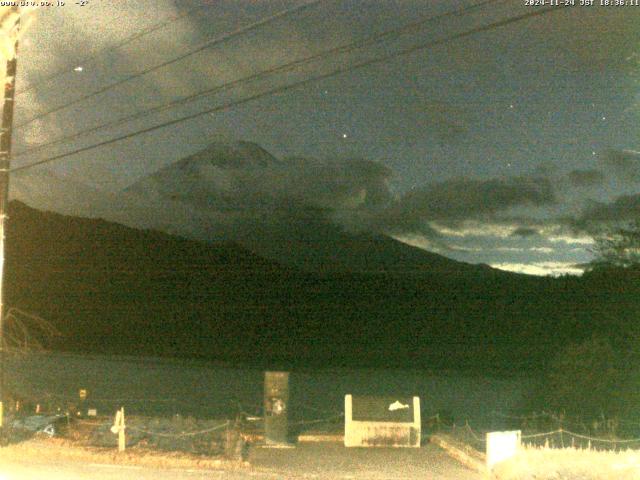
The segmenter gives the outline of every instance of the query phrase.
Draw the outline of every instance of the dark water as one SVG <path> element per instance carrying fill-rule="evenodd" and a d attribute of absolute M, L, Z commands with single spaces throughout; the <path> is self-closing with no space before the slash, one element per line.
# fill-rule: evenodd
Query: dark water
<path fill-rule="evenodd" d="M 250 368 L 231 368 L 204 362 L 128 357 L 84 356 L 61 354 L 31 354 L 8 359 L 6 376 L 9 389 L 26 400 L 52 407 L 79 403 L 79 389 L 87 389 L 87 405 L 98 409 L 98 414 L 111 415 L 122 405 L 130 414 L 168 416 L 178 414 L 203 418 L 215 418 L 234 415 L 239 409 L 256 416 L 261 416 L 264 371 Z M 339 416 L 344 410 L 344 394 L 391 395 L 416 395 L 421 398 L 423 419 L 439 412 L 448 412 L 458 424 L 467 420 L 479 428 L 491 426 L 495 419 L 494 412 L 509 412 L 517 409 L 533 387 L 532 379 L 525 377 L 500 377 L 406 369 L 315 369 L 292 371 L 290 377 L 290 413 L 293 421 L 310 421 Z"/>

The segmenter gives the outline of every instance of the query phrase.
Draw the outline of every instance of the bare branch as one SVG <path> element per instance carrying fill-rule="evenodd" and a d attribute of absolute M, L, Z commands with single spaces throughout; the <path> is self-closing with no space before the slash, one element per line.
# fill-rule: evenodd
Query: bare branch
<path fill-rule="evenodd" d="M 10 307 L 7 312 L 4 319 L 3 346 L 6 351 L 14 354 L 25 353 L 35 350 L 45 350 L 42 342 L 61 335 L 59 331 L 48 321 L 37 315 L 27 312 L 16 307 Z"/>

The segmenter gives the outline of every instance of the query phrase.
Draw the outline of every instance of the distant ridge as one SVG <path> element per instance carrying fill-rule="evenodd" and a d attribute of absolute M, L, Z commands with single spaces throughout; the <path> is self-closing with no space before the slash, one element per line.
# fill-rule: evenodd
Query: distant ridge
<path fill-rule="evenodd" d="M 247 235 L 240 243 L 248 249 L 261 256 L 305 271 L 327 273 L 334 272 L 407 274 L 437 274 L 441 275 L 454 274 L 482 274 L 491 272 L 497 276 L 505 273 L 485 265 L 475 265 L 453 260 L 441 255 L 408 245 L 383 234 L 369 233 L 349 233 L 337 226 L 326 223 L 315 223 L 311 225 L 307 224 L 293 228 L 264 228 L 257 233 Z"/>

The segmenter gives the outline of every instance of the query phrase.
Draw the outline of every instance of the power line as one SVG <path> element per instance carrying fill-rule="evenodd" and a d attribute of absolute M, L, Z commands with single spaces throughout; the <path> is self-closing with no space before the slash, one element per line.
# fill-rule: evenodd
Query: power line
<path fill-rule="evenodd" d="M 398 28 L 390 29 L 375 35 L 340 46 L 319 52 L 313 55 L 284 64 L 238 79 L 210 88 L 198 92 L 164 104 L 144 110 L 67 135 L 59 137 L 16 153 L 12 156 L 17 157 L 40 150 L 49 146 L 70 141 L 82 136 L 105 128 L 117 126 L 130 121 L 186 104 L 201 97 L 213 94 L 237 85 L 259 79 L 264 76 L 301 66 L 331 55 L 346 53 L 377 43 L 390 36 L 403 34 L 417 29 L 426 23 L 453 16 L 462 16 L 472 11 L 494 3 L 504 3 L 509 0 L 484 0 L 473 5 L 436 15 L 432 15 Z"/>
<path fill-rule="evenodd" d="M 16 92 L 16 96 L 18 96 L 32 90 L 36 89 L 60 76 L 69 73 L 74 70 L 77 65 L 83 63 L 88 63 L 105 53 L 122 48 L 138 39 L 150 34 L 180 20 L 185 17 L 194 13 L 199 10 L 211 6 L 209 5 L 201 5 L 176 15 L 169 17 L 163 21 L 142 30 L 128 37 L 113 45 L 104 48 L 93 54 L 76 61 L 52 73 L 32 84 Z"/>
<path fill-rule="evenodd" d="M 213 47 L 239 35 L 246 33 L 271 22 L 298 12 L 313 6 L 324 0 L 312 0 L 294 8 L 282 11 L 241 28 L 210 40 L 187 52 L 164 62 L 148 68 L 107 85 L 86 95 L 77 98 L 67 103 L 43 112 L 15 126 L 15 128 L 20 128 L 39 119 L 106 92 L 120 85 L 168 66 L 205 50 Z"/>
<path fill-rule="evenodd" d="M 478 27 L 440 39 L 411 47 L 390 54 L 353 65 L 335 69 L 331 72 L 272 89 L 202 111 L 116 137 L 91 145 L 83 147 L 61 154 L 49 157 L 23 166 L 11 168 L 10 172 L 16 172 L 26 170 L 43 164 L 50 163 L 69 156 L 88 151 L 160 129 L 177 124 L 209 114 L 271 95 L 284 92 L 297 87 L 380 63 L 421 50 L 429 48 L 491 30 L 527 19 L 539 16 L 566 8 L 562 5 L 533 11 Z"/>

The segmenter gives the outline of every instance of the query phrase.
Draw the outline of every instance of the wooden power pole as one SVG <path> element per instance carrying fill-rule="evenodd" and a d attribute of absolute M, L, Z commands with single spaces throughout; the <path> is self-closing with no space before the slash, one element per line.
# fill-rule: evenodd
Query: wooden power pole
<path fill-rule="evenodd" d="M 9 197 L 9 177 L 12 137 L 12 132 L 17 64 L 17 58 L 19 19 L 19 6 L 12 6 L 4 18 L 10 21 L 14 17 L 16 18 L 15 25 L 6 27 L 12 29 L 5 34 L 15 39 L 13 53 L 7 56 L 2 117 L 0 128 L 0 428 L 4 435 L 5 363 L 5 341 L 3 332 L 5 312 L 4 270 L 5 262 L 5 227 Z"/>

